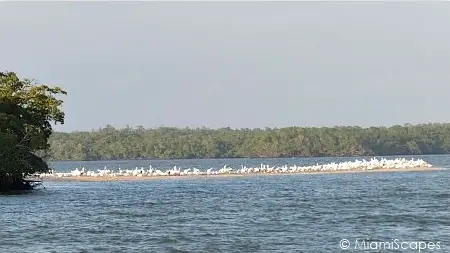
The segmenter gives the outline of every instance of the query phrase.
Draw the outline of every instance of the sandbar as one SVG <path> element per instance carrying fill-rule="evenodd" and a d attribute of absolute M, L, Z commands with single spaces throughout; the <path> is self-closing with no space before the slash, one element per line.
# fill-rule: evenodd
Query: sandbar
<path fill-rule="evenodd" d="M 291 175 L 303 175 L 326 174 L 336 174 L 359 173 L 393 172 L 403 172 L 426 171 L 432 171 L 441 170 L 441 168 L 433 167 L 427 167 L 423 168 L 419 167 L 420 168 L 383 169 L 361 170 L 328 171 L 306 172 L 297 172 L 289 173 L 291 172 L 279 173 L 257 173 L 235 174 L 231 173 L 227 174 L 195 175 L 164 176 L 144 176 L 140 177 L 134 176 L 100 176 L 96 177 L 88 176 L 54 177 L 43 177 L 39 178 L 35 177 L 29 179 L 38 179 L 44 182 L 49 181 L 67 181 L 90 182 L 98 182 L 121 181 L 140 181 L 153 180 L 186 179 L 225 178 L 259 176 Z"/>

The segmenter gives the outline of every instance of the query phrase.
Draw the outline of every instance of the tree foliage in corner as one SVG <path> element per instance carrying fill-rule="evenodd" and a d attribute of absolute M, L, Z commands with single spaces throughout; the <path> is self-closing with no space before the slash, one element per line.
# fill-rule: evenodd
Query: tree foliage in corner
<path fill-rule="evenodd" d="M 42 84 L 35 84 L 32 80 L 24 79 L 20 79 L 14 72 L 0 72 L 0 191 L 15 190 L 30 188 L 30 184 L 23 178 L 38 172 L 45 172 L 49 170 L 45 157 L 49 148 L 48 140 L 53 131 L 51 123 L 59 124 L 64 124 L 64 113 L 61 108 L 63 101 L 56 98 L 56 95 L 62 94 L 65 95 L 65 91 L 58 87 L 53 88 Z"/>

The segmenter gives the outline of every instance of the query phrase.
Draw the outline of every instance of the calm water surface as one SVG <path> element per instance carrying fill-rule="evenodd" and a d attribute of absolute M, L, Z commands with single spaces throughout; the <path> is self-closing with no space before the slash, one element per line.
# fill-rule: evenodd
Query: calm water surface
<path fill-rule="evenodd" d="M 135 182 L 46 182 L 46 189 L 25 195 L 0 196 L 0 252 L 226 252 L 341 252 L 339 242 L 344 238 L 349 240 L 351 244 L 349 252 L 362 252 L 353 248 L 355 240 L 391 241 L 395 239 L 410 241 L 440 242 L 440 250 L 423 250 L 419 252 L 450 252 L 450 169 L 437 171 L 419 172 L 365 173 L 345 174 L 260 176 L 229 178 L 156 180 Z M 62 162 L 54 164 L 57 170 L 71 170 L 78 166 L 96 170 L 105 166 L 127 168 L 153 165 L 153 167 L 170 168 L 175 166 L 204 168 L 230 166 L 269 164 L 310 164 L 352 159 L 356 158 L 311 158 L 307 159 L 249 159 L 141 161 L 71 162 Z M 422 158 L 438 167 L 450 168 L 450 156 L 423 156 Z M 372 250 L 367 252 L 418 252 L 418 250 Z"/>

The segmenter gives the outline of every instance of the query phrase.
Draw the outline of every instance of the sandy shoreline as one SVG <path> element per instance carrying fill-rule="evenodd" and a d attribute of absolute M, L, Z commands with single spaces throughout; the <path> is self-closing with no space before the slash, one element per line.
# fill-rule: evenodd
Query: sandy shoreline
<path fill-rule="evenodd" d="M 142 181 L 164 179 L 164 180 L 173 179 L 194 179 L 217 178 L 238 177 L 261 176 L 289 175 L 301 175 L 324 174 L 336 174 L 359 173 L 389 172 L 402 172 L 425 171 L 433 171 L 440 170 L 440 168 L 430 167 L 432 168 L 418 168 L 396 169 L 386 169 L 364 170 L 333 171 L 309 172 L 281 173 L 260 173 L 238 174 L 230 174 L 208 175 L 194 175 L 172 176 L 148 176 L 144 177 L 126 176 L 121 176 L 113 177 L 109 176 L 105 177 L 90 177 L 86 176 L 66 177 L 50 177 L 40 178 L 43 182 L 50 181 L 67 181 L 90 182 L 99 182 L 122 181 Z M 37 179 L 35 178 L 29 178 L 32 179 Z"/>

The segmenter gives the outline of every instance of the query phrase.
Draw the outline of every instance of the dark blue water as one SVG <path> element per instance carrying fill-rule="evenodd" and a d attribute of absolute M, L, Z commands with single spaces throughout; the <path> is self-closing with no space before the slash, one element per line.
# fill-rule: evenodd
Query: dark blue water
<path fill-rule="evenodd" d="M 424 250 L 420 252 L 450 252 L 450 170 L 422 172 L 361 173 L 343 174 L 254 176 L 229 178 L 156 180 L 133 182 L 46 182 L 46 189 L 25 195 L 0 196 L 0 252 L 226 252 L 341 252 L 340 241 L 346 238 L 350 243 L 350 252 L 363 252 L 354 248 L 355 240 L 391 241 L 395 240 L 413 242 L 419 241 L 439 243 L 440 249 Z M 220 167 L 224 164 L 300 164 L 315 163 L 317 159 L 295 159 L 247 160 L 228 160 L 152 161 L 153 166 L 170 167 L 176 165 L 186 167 Z M 148 161 L 58 163 L 56 168 L 68 168 L 73 165 L 96 169 L 114 163 L 116 167 L 148 166 Z M 439 167 L 450 167 L 450 156 L 427 156 L 421 158 Z M 364 252 L 419 252 L 415 249 L 401 250 L 378 250 Z M 320 163 L 339 159 L 321 158 Z"/>

